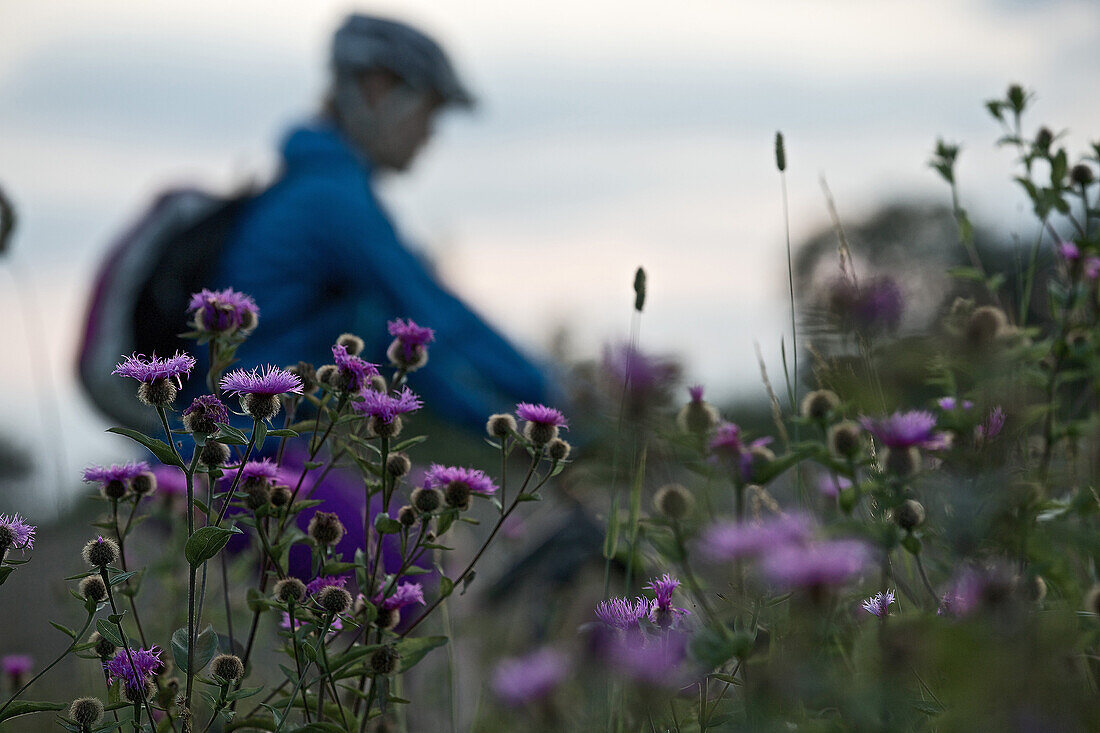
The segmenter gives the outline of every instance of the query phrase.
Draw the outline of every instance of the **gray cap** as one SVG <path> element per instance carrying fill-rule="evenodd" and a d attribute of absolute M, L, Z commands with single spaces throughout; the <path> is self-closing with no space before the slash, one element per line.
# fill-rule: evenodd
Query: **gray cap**
<path fill-rule="evenodd" d="M 441 47 L 432 39 L 420 31 L 406 24 L 389 19 L 353 13 L 347 17 L 334 36 L 332 51 L 332 65 L 336 72 L 375 69 L 385 69 L 397 75 L 414 88 L 434 90 L 440 94 L 446 103 L 464 107 L 471 107 L 475 100 L 459 80 L 453 67 Z"/>

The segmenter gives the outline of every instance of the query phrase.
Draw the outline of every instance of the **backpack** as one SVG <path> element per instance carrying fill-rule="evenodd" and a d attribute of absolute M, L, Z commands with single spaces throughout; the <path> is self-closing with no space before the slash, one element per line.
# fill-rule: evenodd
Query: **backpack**
<path fill-rule="evenodd" d="M 110 373 L 123 356 L 133 354 L 168 356 L 191 347 L 177 335 L 190 329 L 186 311 L 191 294 L 211 285 L 221 253 L 245 205 L 259 193 L 251 188 L 225 198 L 191 188 L 170 190 L 160 195 L 137 223 L 117 239 L 97 273 L 88 306 L 78 365 L 79 379 L 95 406 L 117 424 L 150 432 L 160 429 L 155 413 L 135 399 L 135 384 Z"/>

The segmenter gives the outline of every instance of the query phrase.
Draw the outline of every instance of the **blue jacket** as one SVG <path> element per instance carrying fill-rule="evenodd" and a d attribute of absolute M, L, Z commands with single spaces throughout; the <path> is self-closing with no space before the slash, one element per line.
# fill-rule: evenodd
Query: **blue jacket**
<path fill-rule="evenodd" d="M 511 409 L 516 401 L 546 401 L 550 387 L 545 374 L 439 283 L 403 244 L 371 188 L 372 168 L 330 123 L 321 122 L 292 130 L 283 148 L 284 168 L 281 178 L 245 208 L 235 231 L 226 244 L 213 287 L 230 287 L 253 296 L 260 309 L 259 326 L 239 352 L 242 367 L 270 364 L 284 366 L 303 360 L 319 365 L 332 362 L 331 346 L 340 333 L 351 331 L 367 343 L 362 356 L 369 361 L 382 362 L 390 339 L 385 327 L 388 320 L 407 317 L 436 331 L 427 366 L 410 376 L 410 384 L 435 414 L 452 422 L 480 429 L 489 414 Z"/>

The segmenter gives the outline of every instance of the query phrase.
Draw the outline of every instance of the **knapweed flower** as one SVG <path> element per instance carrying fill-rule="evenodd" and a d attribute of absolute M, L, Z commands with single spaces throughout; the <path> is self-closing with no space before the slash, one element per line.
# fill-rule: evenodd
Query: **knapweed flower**
<path fill-rule="evenodd" d="M 173 357 L 161 358 L 155 356 L 147 357 L 136 353 L 124 358 L 116 367 L 112 373 L 125 377 L 129 377 L 147 384 L 162 380 L 174 379 L 178 383 L 182 376 L 190 373 L 196 363 L 193 357 L 183 352 L 177 351 Z"/>
<path fill-rule="evenodd" d="M 649 617 L 652 606 L 652 602 L 643 597 L 637 597 L 632 601 L 626 598 L 614 597 L 597 604 L 594 610 L 595 614 L 599 620 L 609 627 L 621 630 L 637 629 L 641 620 Z"/>
<path fill-rule="evenodd" d="M 1100 257 L 1094 256 L 1090 256 L 1086 258 L 1084 265 L 1084 271 L 1087 278 L 1095 281 L 1100 275 Z"/>
<path fill-rule="evenodd" d="M 700 385 L 695 385 L 688 388 L 690 400 L 677 414 L 677 425 L 683 431 L 702 435 L 707 433 L 719 423 L 720 417 L 717 410 L 703 399 L 704 387 Z"/>
<path fill-rule="evenodd" d="M 655 599 L 652 603 L 649 616 L 649 620 L 661 628 L 669 628 L 676 625 L 679 620 L 690 613 L 685 609 L 672 607 L 672 595 L 676 588 L 680 585 L 680 581 L 666 572 L 661 578 L 653 578 L 644 588 L 653 591 Z"/>
<path fill-rule="evenodd" d="M 949 615 L 957 617 L 964 617 L 976 609 L 980 602 L 986 583 L 985 575 L 973 567 L 966 567 L 955 576 L 948 589 L 941 598 L 937 611 L 937 615 Z"/>
<path fill-rule="evenodd" d="M 0 660 L 0 668 L 2 668 L 3 674 L 15 680 L 18 680 L 30 672 L 33 667 L 33 659 L 30 655 L 18 654 L 4 655 Z"/>
<path fill-rule="evenodd" d="M 896 330 L 900 324 L 904 308 L 904 299 L 901 289 L 893 278 L 882 276 L 859 285 L 846 278 L 837 279 L 831 287 L 829 295 L 829 308 L 843 327 L 861 331 L 874 332 L 885 330 Z"/>
<path fill-rule="evenodd" d="M 526 421 L 524 429 L 524 436 L 538 447 L 543 446 L 558 437 L 559 428 L 568 429 L 567 421 L 559 410 L 539 404 L 525 403 L 518 403 L 515 410 L 518 417 Z"/>
<path fill-rule="evenodd" d="M 712 561 L 718 562 L 756 556 L 777 551 L 790 544 L 799 544 L 808 541 L 812 533 L 813 525 L 809 517 L 802 514 L 789 514 L 772 518 L 757 524 L 745 522 L 720 522 L 712 525 L 704 531 L 699 542 L 699 549 L 705 557 Z"/>
<path fill-rule="evenodd" d="M 204 289 L 197 293 L 192 294 L 187 311 L 194 313 L 194 322 L 197 329 L 204 331 L 223 333 L 237 330 L 248 331 L 254 329 L 258 322 L 259 309 L 252 297 L 228 288 L 223 290 L 215 291 Z"/>
<path fill-rule="evenodd" d="M 150 648 L 131 647 L 129 655 L 125 649 L 118 650 L 114 657 L 104 664 L 104 668 L 107 673 L 109 685 L 121 679 L 124 684 L 124 694 L 130 701 L 144 699 L 154 675 L 162 669 L 163 664 L 160 658 L 161 650 L 155 645 Z"/>
<path fill-rule="evenodd" d="M 890 416 L 875 420 L 865 417 L 860 419 L 863 427 L 885 446 L 894 449 L 906 449 L 912 447 L 922 448 L 928 450 L 938 450 L 948 447 L 950 440 L 948 434 L 935 431 L 936 419 L 932 413 L 922 410 L 915 410 L 906 412 L 899 411 Z"/>
<path fill-rule="evenodd" d="M 394 590 L 392 594 L 385 598 L 381 597 L 381 590 L 372 601 L 377 607 L 392 610 L 400 609 L 406 606 L 416 604 L 425 605 L 422 584 L 402 581 Z"/>
<path fill-rule="evenodd" d="M 217 423 L 226 423 L 228 419 L 228 411 L 219 398 L 214 395 L 203 395 L 194 399 L 191 405 L 184 410 L 182 420 L 185 428 L 193 433 L 211 434 L 217 431 Z"/>
<path fill-rule="evenodd" d="M 870 559 L 871 554 L 868 544 L 858 540 L 833 540 L 810 544 L 787 544 L 762 558 L 761 567 L 766 577 L 779 586 L 813 588 L 842 584 L 861 572 Z"/>
<path fill-rule="evenodd" d="M 738 468 L 738 475 L 742 481 L 751 481 L 754 458 L 754 452 L 758 452 L 772 442 L 772 437 L 761 437 L 747 444 L 742 441 L 741 428 L 737 425 L 729 422 L 720 424 L 708 445 L 710 452 L 715 456 L 724 456 L 735 460 Z"/>
<path fill-rule="evenodd" d="M 377 366 L 349 353 L 344 345 L 338 344 L 331 347 L 337 371 L 334 377 L 334 387 L 352 393 L 357 393 L 370 383 L 371 377 L 379 375 Z"/>
<path fill-rule="evenodd" d="M 422 407 L 422 401 L 405 386 L 399 393 L 393 394 L 364 390 L 361 394 L 362 400 L 353 403 L 353 409 L 370 418 L 369 426 L 376 435 L 391 437 L 400 432 L 400 415 L 415 411 Z"/>
<path fill-rule="evenodd" d="M 237 394 L 240 398 L 242 410 L 256 420 L 266 420 L 274 416 L 279 410 L 279 396 L 287 393 L 302 394 L 302 380 L 296 375 L 273 366 L 268 366 L 264 368 L 247 371 L 241 369 L 235 370 L 222 377 L 220 384 L 224 391 Z"/>
<path fill-rule="evenodd" d="M 310 595 L 317 595 L 323 588 L 332 587 L 346 588 L 347 576 L 319 576 L 306 585 L 306 592 Z"/>
<path fill-rule="evenodd" d="M 895 602 L 895 590 L 888 590 L 884 593 L 880 592 L 862 602 L 861 607 L 869 613 L 879 618 L 883 618 L 889 615 L 889 606 Z"/>
<path fill-rule="evenodd" d="M 442 490 L 444 500 L 448 506 L 461 509 L 468 508 L 471 495 L 476 494 L 487 496 L 495 493 L 497 488 L 490 478 L 481 470 L 462 467 L 445 466 L 433 464 L 427 473 L 425 479 L 425 488 Z"/>
<path fill-rule="evenodd" d="M 990 412 L 983 423 L 975 427 L 975 437 L 980 442 L 993 439 L 1000 433 L 1003 428 L 1006 419 L 1006 415 L 1004 411 L 1000 406 L 996 406 Z"/>
<path fill-rule="evenodd" d="M 29 525 L 18 513 L 8 515 L 0 514 L 0 559 L 8 549 L 13 548 L 22 550 L 33 549 L 36 530 L 35 526 Z"/>
<path fill-rule="evenodd" d="M 127 493 L 130 483 L 140 475 L 151 472 L 150 466 L 145 462 L 129 462 L 122 464 L 114 464 L 110 466 L 102 466 L 92 465 L 83 470 L 83 481 L 87 483 L 99 483 L 104 496 L 109 499 L 120 499 Z"/>
<path fill-rule="evenodd" d="M 412 319 L 397 319 L 387 323 L 388 333 L 395 338 L 387 350 L 387 357 L 395 367 L 411 372 L 423 367 L 427 362 L 428 358 L 427 345 L 434 340 L 434 333 L 433 329 L 417 325 Z"/>
<path fill-rule="evenodd" d="M 518 707 L 545 698 L 564 680 L 568 671 L 567 659 L 564 654 L 549 648 L 543 648 L 522 657 L 504 659 L 496 666 L 491 679 L 491 686 L 494 693 L 503 704 L 512 707 Z"/>
<path fill-rule="evenodd" d="M 329 627 L 329 631 L 325 638 L 328 640 L 336 636 L 339 632 L 343 630 L 343 625 L 339 616 L 334 616 L 333 620 Z M 292 627 L 289 613 L 284 611 L 282 617 L 280 624 L 280 628 L 290 630 Z M 300 628 L 305 623 L 296 613 L 294 628 Z"/>
<path fill-rule="evenodd" d="M 162 464 L 154 467 L 152 472 L 156 479 L 158 488 L 161 493 L 168 496 L 186 496 L 186 477 L 184 472 L 180 468 L 173 466 L 167 466 Z"/>
<path fill-rule="evenodd" d="M 1061 257 L 1068 262 L 1073 262 L 1079 259 L 1080 255 L 1080 251 L 1078 247 L 1074 242 L 1068 241 L 1061 241 L 1056 246 L 1056 250 Z"/>
<path fill-rule="evenodd" d="M 971 400 L 957 400 L 955 397 L 947 396 L 937 399 L 937 404 L 944 412 L 951 412 L 959 408 L 965 411 L 972 409 L 974 404 Z"/>
<path fill-rule="evenodd" d="M 617 346 L 608 346 L 604 348 L 602 363 L 604 371 L 611 377 L 613 387 L 617 390 L 625 390 L 628 412 L 638 415 L 649 405 L 667 401 L 672 386 L 680 379 L 680 368 L 676 361 L 669 358 L 645 353 L 632 344 L 625 343 Z"/>

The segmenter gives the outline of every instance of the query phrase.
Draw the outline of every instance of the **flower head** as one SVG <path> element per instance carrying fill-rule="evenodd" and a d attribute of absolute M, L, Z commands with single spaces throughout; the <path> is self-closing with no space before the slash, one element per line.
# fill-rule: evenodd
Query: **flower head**
<path fill-rule="evenodd" d="M 761 566 L 766 576 L 778 585 L 793 587 L 812 587 L 842 584 L 860 572 L 870 559 L 870 549 L 864 542 L 857 540 L 834 540 L 811 544 L 787 544 L 763 558 Z"/>
<path fill-rule="evenodd" d="M 33 667 L 33 659 L 30 655 L 18 654 L 4 655 L 0 660 L 0 668 L 2 668 L 4 674 L 10 677 L 20 677 L 28 673 Z"/>
<path fill-rule="evenodd" d="M 965 411 L 972 409 L 974 403 L 969 400 L 958 400 L 954 397 L 950 396 L 945 396 L 937 400 L 937 404 L 944 412 L 951 412 L 959 408 Z"/>
<path fill-rule="evenodd" d="M 255 327 L 258 321 L 259 309 L 251 296 L 228 289 L 217 291 L 205 289 L 193 294 L 186 311 L 194 313 L 195 325 L 202 330 L 216 332 L 227 332 L 239 329 L 247 331 Z"/>
<path fill-rule="evenodd" d="M 388 610 L 397 610 L 409 605 L 418 604 L 425 605 L 422 585 L 418 583 L 404 582 L 398 585 L 391 595 L 383 599 L 380 591 L 372 601 L 375 605 Z"/>
<path fill-rule="evenodd" d="M 1080 251 L 1078 247 L 1074 242 L 1068 241 L 1062 241 L 1057 244 L 1056 248 L 1060 256 L 1068 262 L 1076 261 L 1080 256 Z"/>
<path fill-rule="evenodd" d="M 146 689 L 155 674 L 162 670 L 163 664 L 160 658 L 161 650 L 155 645 L 148 649 L 137 647 L 131 648 L 128 656 L 126 649 L 119 649 L 113 658 L 103 664 L 108 676 L 108 684 L 112 684 L 118 680 L 124 680 L 125 690 L 131 699 L 141 699 L 146 693 Z"/>
<path fill-rule="evenodd" d="M 340 617 L 336 616 L 332 619 L 326 639 L 330 639 L 337 635 L 344 628 Z M 289 612 L 284 611 L 281 618 L 280 627 L 288 630 L 292 628 Z M 296 614 L 296 622 L 295 627 L 300 628 L 303 622 Z"/>
<path fill-rule="evenodd" d="M 0 555 L 5 549 L 14 548 L 22 550 L 33 549 L 36 530 L 35 526 L 29 525 L 18 513 L 10 515 L 0 514 Z"/>
<path fill-rule="evenodd" d="M 948 446 L 948 436 L 944 433 L 935 432 L 936 418 L 928 411 L 916 410 L 905 412 L 897 412 L 887 417 L 875 420 L 865 417 L 860 420 L 864 428 L 873 434 L 875 438 L 885 446 L 891 448 L 904 448 L 914 447 L 937 450 Z"/>
<path fill-rule="evenodd" d="M 419 326 L 411 319 L 397 319 L 387 323 L 388 333 L 396 339 L 388 351 L 388 356 L 395 365 L 408 369 L 419 368 L 426 362 L 426 346 L 434 340 L 434 332 L 431 328 Z"/>
<path fill-rule="evenodd" d="M 173 379 L 179 382 L 181 376 L 189 373 L 194 367 L 196 363 L 194 358 L 188 354 L 177 351 L 174 356 L 166 358 L 159 358 L 154 355 L 149 357 L 136 353 L 124 358 L 116 367 L 112 374 L 133 378 L 143 383 L 148 384 L 158 380 Z"/>
<path fill-rule="evenodd" d="M 186 427 L 193 432 L 212 433 L 216 431 L 218 423 L 226 423 L 228 419 L 228 410 L 216 395 L 202 395 L 194 399 L 191 405 L 183 411 L 183 421 Z"/>
<path fill-rule="evenodd" d="M 693 385 L 688 388 L 689 394 L 692 402 L 699 403 L 703 401 L 704 391 L 704 385 Z"/>
<path fill-rule="evenodd" d="M 723 455 L 735 459 L 737 463 L 741 479 L 747 481 L 751 479 L 754 458 L 753 449 L 764 448 L 773 441 L 772 437 L 763 437 L 746 444 L 742 440 L 741 429 L 737 424 L 725 422 L 719 425 L 708 446 L 713 455 Z"/>
<path fill-rule="evenodd" d="M 425 482 L 428 487 L 442 490 L 446 493 L 447 489 L 453 489 L 456 484 L 464 486 L 469 492 L 485 495 L 490 495 L 496 492 L 497 488 L 489 477 L 481 470 L 469 468 L 433 464 L 427 473 Z"/>
<path fill-rule="evenodd" d="M 652 395 L 660 395 L 680 377 L 680 368 L 676 362 L 668 358 L 645 353 L 632 344 L 625 343 L 615 347 L 605 347 L 603 357 L 603 365 L 605 369 L 618 384 L 627 388 L 633 396 L 640 398 Z"/>
<path fill-rule="evenodd" d="M 423 405 L 419 398 L 405 386 L 398 394 L 389 394 L 366 390 L 361 393 L 362 401 L 353 402 L 353 408 L 357 411 L 368 416 L 376 418 L 385 423 L 392 423 L 396 416 L 420 409 Z"/>
<path fill-rule="evenodd" d="M 882 276 L 859 285 L 847 278 L 840 278 L 833 283 L 829 295 L 829 307 L 842 325 L 862 331 L 873 332 L 885 330 L 895 330 L 899 326 L 904 309 L 904 299 L 901 289 L 893 278 Z"/>
<path fill-rule="evenodd" d="M 975 434 L 978 441 L 990 440 L 996 437 L 1002 431 L 1006 417 L 1005 411 L 1000 406 L 996 406 L 990 412 L 983 423 L 975 427 Z"/>
<path fill-rule="evenodd" d="M 1100 258 L 1094 255 L 1090 255 L 1085 259 L 1084 270 L 1086 277 L 1090 280 L 1096 280 L 1100 275 Z"/>
<path fill-rule="evenodd" d="M 130 481 L 142 473 L 150 472 L 150 466 L 145 462 L 129 462 L 122 464 L 114 464 L 110 466 L 102 466 L 92 465 L 83 470 L 83 482 L 98 482 L 106 484 L 115 481 L 124 483 Z"/>
<path fill-rule="evenodd" d="M 640 620 L 649 617 L 652 605 L 648 599 L 639 596 L 632 601 L 626 598 L 614 597 L 598 603 L 594 610 L 595 614 L 599 620 L 609 627 L 622 630 L 626 630 L 638 628 Z"/>
<path fill-rule="evenodd" d="M 273 483 L 277 481 L 282 473 L 280 467 L 273 463 L 271 459 L 266 458 L 259 461 L 248 461 L 240 469 L 240 483 L 243 484 L 249 482 L 262 482 Z"/>
<path fill-rule="evenodd" d="M 319 576 L 306 585 L 306 590 L 309 595 L 316 595 L 322 590 L 327 587 L 332 587 L 345 588 L 347 580 L 347 576 Z"/>
<path fill-rule="evenodd" d="M 522 419 L 532 423 L 559 428 L 568 428 L 567 421 L 559 410 L 539 404 L 525 403 L 516 404 L 516 414 Z"/>
<path fill-rule="evenodd" d="M 491 686 L 496 696 L 507 706 L 518 707 L 545 697 L 552 692 L 565 677 L 568 671 L 567 660 L 564 654 L 549 648 L 543 648 L 522 657 L 504 659 L 496 667 L 491 678 Z"/>
<path fill-rule="evenodd" d="M 776 551 L 791 544 L 800 544 L 809 540 L 813 526 L 809 517 L 802 514 L 790 514 L 773 518 L 757 524 L 745 522 L 721 522 L 712 525 L 704 531 L 700 543 L 700 550 L 709 560 L 717 562 L 756 556 Z"/>
<path fill-rule="evenodd" d="M 182 496 L 186 494 L 186 478 L 184 473 L 180 468 L 173 466 L 168 466 L 161 464 L 153 468 L 152 472 L 155 477 L 157 482 L 158 490 L 164 494 L 172 496 L 177 495 Z"/>
<path fill-rule="evenodd" d="M 673 626 L 684 616 L 690 613 L 685 609 L 672 607 L 672 595 L 676 588 L 680 585 L 680 581 L 666 572 L 661 578 L 653 578 L 644 588 L 653 591 L 655 598 L 651 606 L 649 617 L 651 621 L 662 628 L 667 628 Z"/>
<path fill-rule="evenodd" d="M 349 353 L 344 345 L 338 344 L 332 346 L 334 361 L 338 371 L 337 379 L 340 388 L 353 393 L 359 392 L 365 386 L 369 384 L 370 378 L 379 374 L 377 366 Z"/>
<path fill-rule="evenodd" d="M 852 486 L 852 482 L 848 479 L 842 476 L 834 476 L 830 474 L 824 474 L 819 479 L 817 483 L 818 489 L 822 495 L 832 498 L 837 498 L 840 492 Z"/>
<path fill-rule="evenodd" d="M 895 602 L 895 591 L 888 589 L 885 593 L 880 592 L 862 602 L 861 606 L 864 610 L 873 615 L 880 618 L 886 617 L 889 613 L 889 606 Z"/>
<path fill-rule="evenodd" d="M 222 377 L 220 385 L 225 392 L 241 395 L 251 394 L 268 395 L 279 395 L 287 393 L 301 394 L 302 390 L 301 380 L 298 376 L 279 368 L 272 366 L 250 371 L 239 369 L 230 372 Z"/>
<path fill-rule="evenodd" d="M 683 686 L 689 679 L 691 672 L 686 666 L 688 634 L 672 633 L 643 641 L 629 638 L 612 641 L 605 653 L 608 664 L 617 672 L 643 685 L 658 688 L 673 689 Z"/>

